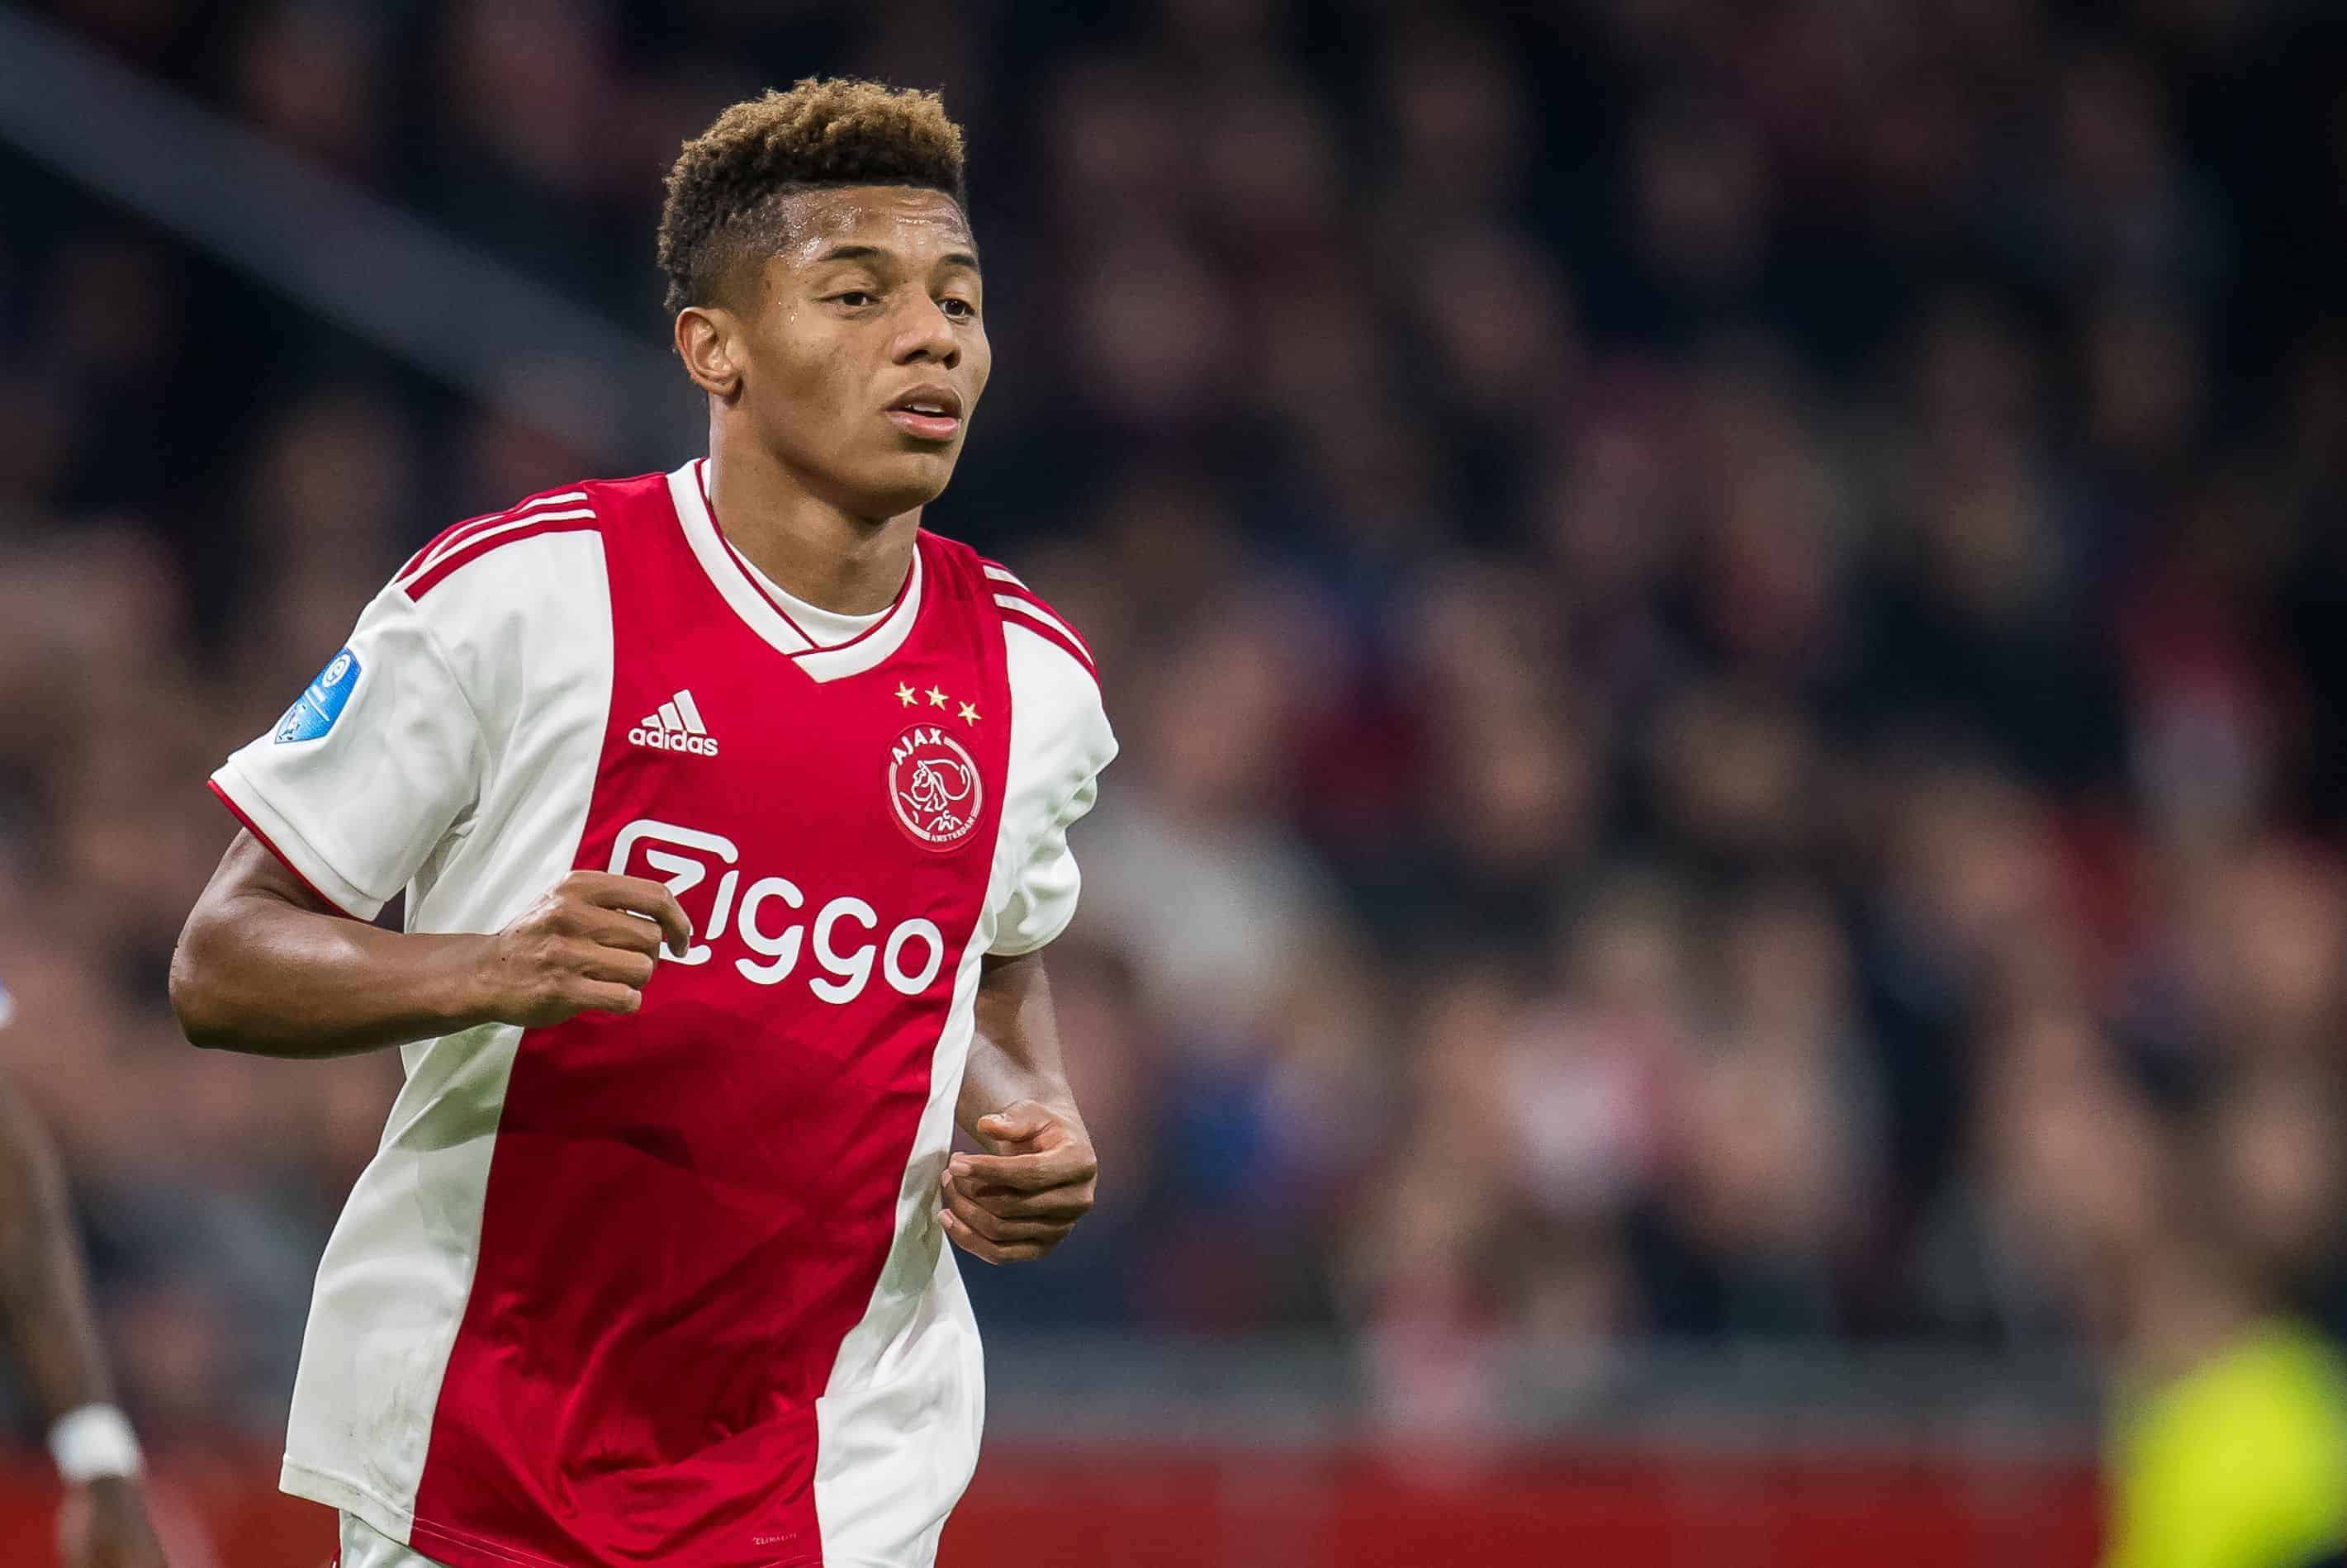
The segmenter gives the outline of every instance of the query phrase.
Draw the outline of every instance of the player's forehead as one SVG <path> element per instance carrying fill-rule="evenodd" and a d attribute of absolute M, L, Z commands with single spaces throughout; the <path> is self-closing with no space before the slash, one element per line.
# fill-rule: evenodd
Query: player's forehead
<path fill-rule="evenodd" d="M 777 199 L 775 259 L 793 269 L 820 264 L 843 251 L 867 253 L 922 269 L 953 254 L 975 259 L 976 247 L 966 215 L 952 197 L 941 191 L 912 186 L 874 185 L 819 188 L 789 192 Z"/>

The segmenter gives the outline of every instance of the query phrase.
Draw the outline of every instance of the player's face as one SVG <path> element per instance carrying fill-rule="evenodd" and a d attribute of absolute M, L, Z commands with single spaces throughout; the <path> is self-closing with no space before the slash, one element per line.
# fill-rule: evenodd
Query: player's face
<path fill-rule="evenodd" d="M 890 517 L 924 505 L 946 488 L 990 369 L 990 350 L 983 323 L 981 281 L 969 224 L 959 207 L 944 193 L 908 187 L 876 186 L 812 191 L 790 198 L 780 252 L 767 261 L 747 332 L 743 404 L 764 443 L 810 489 L 855 516 Z"/>

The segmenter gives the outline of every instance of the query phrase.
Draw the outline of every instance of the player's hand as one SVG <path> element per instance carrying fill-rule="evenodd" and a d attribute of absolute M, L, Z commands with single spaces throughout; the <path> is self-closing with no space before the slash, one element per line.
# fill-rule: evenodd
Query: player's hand
<path fill-rule="evenodd" d="M 1033 1101 L 1021 1101 L 977 1121 L 970 1130 L 989 1152 L 982 1154 L 953 1153 L 941 1180 L 944 1205 L 938 1216 L 947 1235 L 963 1250 L 993 1264 L 1040 1258 L 1058 1245 L 1094 1204 L 1097 1159 L 1090 1138 L 1079 1119 Z"/>
<path fill-rule="evenodd" d="M 594 871 L 573 871 L 518 919 L 488 939 L 481 976 L 490 999 L 487 1011 L 500 1021 L 532 1027 L 552 1026 L 589 1010 L 627 1014 L 639 1009 L 662 941 L 681 957 L 692 940 L 690 924 L 668 886 L 650 879 Z"/>
<path fill-rule="evenodd" d="M 166 1568 L 166 1561 L 147 1514 L 142 1490 L 135 1480 L 115 1477 L 69 1490 L 59 1515 L 59 1556 L 64 1568 Z"/>

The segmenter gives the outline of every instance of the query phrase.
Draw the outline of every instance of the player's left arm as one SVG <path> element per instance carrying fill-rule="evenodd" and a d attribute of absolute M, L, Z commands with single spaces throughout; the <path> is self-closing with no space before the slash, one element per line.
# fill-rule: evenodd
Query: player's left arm
<path fill-rule="evenodd" d="M 1058 1027 L 1040 951 L 984 959 L 975 1009 L 976 1027 L 957 1108 L 957 1120 L 986 1153 L 952 1154 L 941 1181 L 941 1225 L 958 1246 L 993 1264 L 1039 1258 L 1057 1245 L 1094 1204 L 1097 1159 L 1065 1074 Z"/>
<path fill-rule="evenodd" d="M 164 1560 L 149 1522 L 138 1481 L 137 1449 L 115 1405 L 112 1383 L 87 1296 L 61 1171 L 54 1149 L 28 1106 L 0 1079 L 0 1322 L 15 1346 L 30 1394 L 52 1428 L 53 1444 L 71 1486 L 62 1530 L 65 1562 L 72 1568 L 162 1568 Z"/>
<path fill-rule="evenodd" d="M 991 1263 L 1027 1261 L 1051 1252 L 1094 1205 L 1098 1161 L 1067 1078 L 1058 1024 L 1041 952 L 1066 929 L 1077 907 L 1081 878 L 1068 833 L 1097 800 L 1100 774 L 1117 753 L 1089 658 L 1078 641 L 1035 630 L 1040 623 L 1065 631 L 1056 618 L 1020 616 L 1006 620 L 1006 649 L 1013 690 L 1012 772 L 1030 787 L 1006 791 L 1005 822 L 1015 813 L 1033 834 L 993 926 L 975 1001 L 975 1029 L 957 1105 L 957 1122 L 985 1152 L 952 1154 L 941 1179 L 940 1223 L 956 1245 Z"/>

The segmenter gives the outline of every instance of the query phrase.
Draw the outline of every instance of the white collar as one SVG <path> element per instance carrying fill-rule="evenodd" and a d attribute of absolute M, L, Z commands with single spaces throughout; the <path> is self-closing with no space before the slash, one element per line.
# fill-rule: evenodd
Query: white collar
<path fill-rule="evenodd" d="M 892 605 L 878 611 L 858 614 L 834 611 L 811 603 L 789 592 L 757 567 L 728 539 L 727 544 L 738 564 L 749 574 L 756 586 L 776 605 L 787 620 L 818 646 L 826 648 L 842 645 L 865 633 L 887 616 Z"/>
<path fill-rule="evenodd" d="M 702 485 L 705 459 L 696 459 L 668 474 L 668 482 L 674 507 L 691 548 L 719 593 L 752 630 L 817 681 L 828 681 L 868 671 L 882 663 L 904 643 L 918 616 L 923 588 L 921 552 L 916 548 L 907 579 L 895 604 L 863 630 L 844 641 L 829 645 L 819 644 L 769 595 L 720 531 L 707 504 Z"/>

